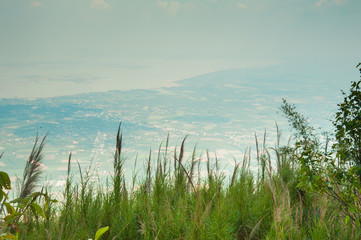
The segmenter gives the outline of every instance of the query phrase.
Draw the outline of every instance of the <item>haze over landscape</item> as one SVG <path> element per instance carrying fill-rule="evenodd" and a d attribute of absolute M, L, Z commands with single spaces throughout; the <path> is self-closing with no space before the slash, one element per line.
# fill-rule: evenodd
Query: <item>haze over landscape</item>
<path fill-rule="evenodd" d="M 359 60 L 361 49 L 359 25 L 361 21 L 361 2 L 357 0 L 257 1 L 219 1 L 215 0 L 191 1 L 108 1 L 102 0 L 84 1 L 18 1 L 0 0 L 0 150 L 5 152 L 0 164 L 14 176 L 21 172 L 37 131 L 41 134 L 49 133 L 46 148 L 44 167 L 55 180 L 65 173 L 67 156 L 71 150 L 75 157 L 86 166 L 92 158 L 101 165 L 100 169 L 105 172 L 111 167 L 115 130 L 121 120 L 125 137 L 125 147 L 132 158 L 138 152 L 144 155 L 151 149 L 156 149 L 169 132 L 174 145 L 180 145 L 181 138 L 190 133 L 189 146 L 198 143 L 200 155 L 206 148 L 214 152 L 227 163 L 235 156 L 241 158 L 243 151 L 252 144 L 254 132 L 261 134 L 266 128 L 271 138 L 277 121 L 285 133 L 287 126 L 278 111 L 282 98 L 298 105 L 305 115 L 317 126 L 329 127 L 329 120 L 341 98 L 341 89 L 347 89 L 350 81 L 359 79 L 355 67 Z M 134 164 L 130 158 L 128 169 Z"/>
<path fill-rule="evenodd" d="M 360 50 L 360 33 L 359 28 L 361 3 L 357 0 L 322 0 L 288 1 L 278 0 L 242 1 L 236 0 L 220 1 L 214 0 L 188 1 L 124 1 L 89 0 L 73 1 L 18 1 L 0 0 L 1 36 L 0 53 L 0 97 L 49 97 L 101 91 L 155 88 L 167 85 L 171 82 L 219 70 L 285 64 L 298 65 L 300 72 L 312 73 L 316 68 L 325 71 L 334 70 L 341 74 L 350 74 L 358 61 Z M 338 79 L 347 82 L 351 79 Z"/>
<path fill-rule="evenodd" d="M 0 0 L 0 239 L 114 240 L 118 239 L 167 240 L 171 239 L 224 240 L 361 239 L 361 0 L 48 0 Z"/>

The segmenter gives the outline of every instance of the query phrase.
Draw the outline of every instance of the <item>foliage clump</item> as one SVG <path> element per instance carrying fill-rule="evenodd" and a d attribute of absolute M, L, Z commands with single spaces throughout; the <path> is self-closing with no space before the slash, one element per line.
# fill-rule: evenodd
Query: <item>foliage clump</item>
<path fill-rule="evenodd" d="M 325 146 L 321 145 L 313 128 L 309 124 L 306 118 L 295 111 L 295 106 L 288 104 L 284 99 L 281 109 L 296 132 L 297 141 L 295 147 L 299 154 L 297 158 L 299 164 L 298 177 L 298 186 L 300 189 L 310 193 L 318 193 L 325 194 L 338 204 L 345 219 L 346 223 L 350 221 L 354 225 L 360 228 L 361 218 L 361 96 L 360 81 L 351 83 L 351 87 L 349 93 L 342 92 L 344 96 L 343 102 L 338 105 L 338 109 L 332 122 L 334 126 L 334 137 L 331 151 L 328 151 L 329 138 L 327 134 Z M 356 66 L 361 72 L 361 63 Z"/>

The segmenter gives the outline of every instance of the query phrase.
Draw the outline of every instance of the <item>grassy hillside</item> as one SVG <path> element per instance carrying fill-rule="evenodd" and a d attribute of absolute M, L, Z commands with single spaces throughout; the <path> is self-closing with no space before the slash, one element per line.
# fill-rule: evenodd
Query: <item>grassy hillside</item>
<path fill-rule="evenodd" d="M 89 181 L 92 176 L 88 172 L 83 170 L 80 183 L 73 183 L 74 176 L 69 166 L 67 182 L 62 199 L 59 203 L 51 203 L 44 212 L 46 219 L 35 215 L 30 211 L 26 211 L 18 223 L 19 239 L 88 239 L 94 236 L 99 228 L 109 226 L 109 230 L 103 235 L 101 239 L 354 239 L 360 237 L 360 230 L 351 224 L 346 224 L 344 216 L 338 205 L 323 194 L 308 193 L 297 187 L 299 165 L 296 160 L 299 152 L 291 146 L 280 146 L 276 143 L 273 147 L 267 147 L 265 142 L 259 144 L 256 138 L 257 155 L 252 158 L 247 152 L 242 162 L 235 162 L 234 174 L 229 178 L 222 175 L 215 158 L 198 159 L 194 153 L 191 159 L 184 159 L 184 140 L 180 148 L 171 153 L 166 144 L 156 157 L 150 155 L 145 168 L 146 175 L 141 179 L 135 175 L 133 181 L 126 183 L 122 174 L 123 155 L 121 150 L 122 136 L 118 131 L 117 142 L 117 149 L 114 155 L 114 175 L 109 177 L 106 185 L 99 185 Z M 258 161 L 259 168 L 257 172 L 250 172 L 249 167 L 250 161 Z M 206 160 L 207 177 L 201 177 L 202 163 Z M 40 200 L 39 205 L 44 203 Z"/>

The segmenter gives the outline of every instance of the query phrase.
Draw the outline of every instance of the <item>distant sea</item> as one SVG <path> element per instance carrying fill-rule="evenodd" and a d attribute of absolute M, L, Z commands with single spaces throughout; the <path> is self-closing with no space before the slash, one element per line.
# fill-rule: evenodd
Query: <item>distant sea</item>
<path fill-rule="evenodd" d="M 235 69 L 214 72 L 175 82 L 173 86 L 154 89 L 142 89 L 123 91 L 118 90 L 49 98 L 0 98 L 0 152 L 4 152 L 0 167 L 11 175 L 12 182 L 21 176 L 26 161 L 30 153 L 36 135 L 42 136 L 47 135 L 43 164 L 44 182 L 53 187 L 61 187 L 65 182 L 68 154 L 73 153 L 72 170 L 75 177 L 78 173 L 78 162 L 84 170 L 90 166 L 91 171 L 103 181 L 112 171 L 112 158 L 114 151 L 116 131 L 120 122 L 124 140 L 125 174 L 129 178 L 134 170 L 134 162 L 137 155 L 137 169 L 141 169 L 150 151 L 155 162 L 160 143 L 164 147 L 168 133 L 170 137 L 170 150 L 179 147 L 184 137 L 188 136 L 186 143 L 186 151 L 188 159 L 195 145 L 197 145 L 197 157 L 205 161 L 205 152 L 209 150 L 212 162 L 217 157 L 225 175 L 231 174 L 234 158 L 241 161 L 246 150 L 250 148 L 253 154 L 255 147 L 254 134 L 261 138 L 267 132 L 267 146 L 274 146 L 276 137 L 276 122 L 282 132 L 282 143 L 286 144 L 291 133 L 285 120 L 279 110 L 283 98 L 296 105 L 298 110 L 309 118 L 310 124 L 332 132 L 331 120 L 342 98 L 341 89 L 348 91 L 351 81 L 356 81 L 355 72 L 342 72 L 334 70 L 325 71 L 317 70 L 305 72 L 298 66 L 274 66 L 259 68 Z M 256 169 L 256 162 L 252 161 L 251 167 Z"/>

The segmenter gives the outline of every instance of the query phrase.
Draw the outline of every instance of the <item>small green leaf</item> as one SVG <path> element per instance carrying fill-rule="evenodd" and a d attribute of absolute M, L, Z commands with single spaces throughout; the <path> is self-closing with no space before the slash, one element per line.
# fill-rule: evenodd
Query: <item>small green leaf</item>
<path fill-rule="evenodd" d="M 345 219 L 345 224 L 347 225 L 349 221 L 350 217 L 348 216 L 346 216 Z"/>
<path fill-rule="evenodd" d="M 31 194 L 31 197 L 34 199 L 40 196 L 43 196 L 48 197 L 43 193 L 39 192 L 35 192 Z"/>
<path fill-rule="evenodd" d="M 22 215 L 19 213 L 15 212 L 15 213 L 8 215 L 4 218 L 5 222 L 12 222 L 9 220 L 11 220 L 17 216 Z"/>
<path fill-rule="evenodd" d="M 109 226 L 106 227 L 102 228 L 101 228 L 97 231 L 95 236 L 94 240 L 98 240 L 103 234 L 109 230 Z"/>

